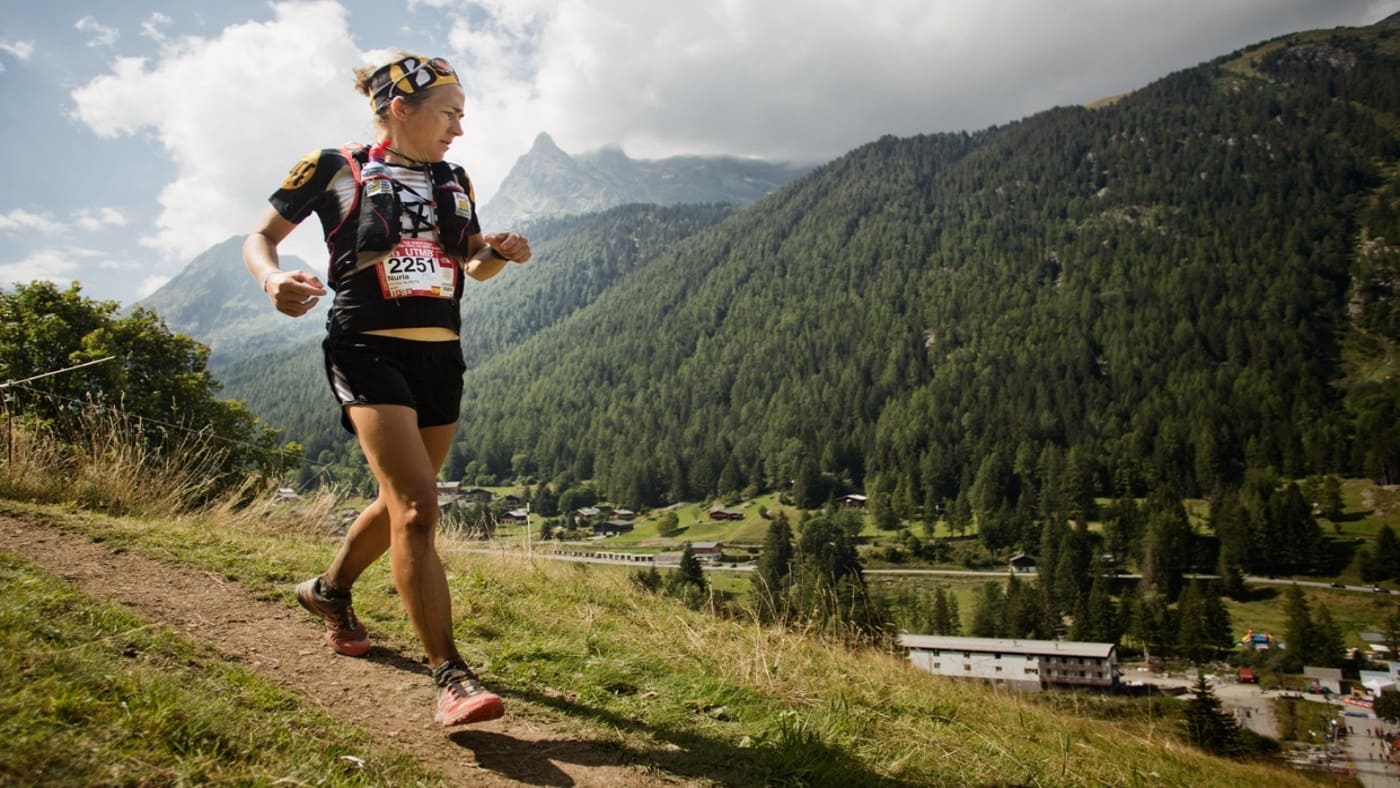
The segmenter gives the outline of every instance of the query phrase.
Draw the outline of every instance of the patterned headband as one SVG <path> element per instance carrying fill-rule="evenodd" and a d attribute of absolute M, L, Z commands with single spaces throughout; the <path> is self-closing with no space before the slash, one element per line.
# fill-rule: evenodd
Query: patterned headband
<path fill-rule="evenodd" d="M 369 83 L 371 104 L 376 114 L 388 106 L 394 96 L 416 94 L 425 90 L 443 85 L 461 84 L 455 71 L 444 58 L 429 58 L 414 53 L 379 68 L 371 75 Z"/>

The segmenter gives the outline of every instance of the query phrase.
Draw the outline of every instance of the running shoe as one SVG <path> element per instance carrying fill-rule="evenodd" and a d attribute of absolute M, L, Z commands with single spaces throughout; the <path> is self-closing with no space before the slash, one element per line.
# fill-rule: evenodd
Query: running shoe
<path fill-rule="evenodd" d="M 371 644 L 367 632 L 354 613 L 350 593 L 330 595 L 323 592 L 319 576 L 299 584 L 296 588 L 296 599 L 305 609 L 322 619 L 327 629 L 325 639 L 332 649 L 341 654 L 349 656 L 362 656 L 370 650 Z"/>
<path fill-rule="evenodd" d="M 450 661 L 439 666 L 432 672 L 437 688 L 435 720 L 444 727 L 468 724 L 500 718 L 504 713 L 502 701 L 498 696 L 484 688 L 479 680 L 466 664 L 459 661 Z"/>

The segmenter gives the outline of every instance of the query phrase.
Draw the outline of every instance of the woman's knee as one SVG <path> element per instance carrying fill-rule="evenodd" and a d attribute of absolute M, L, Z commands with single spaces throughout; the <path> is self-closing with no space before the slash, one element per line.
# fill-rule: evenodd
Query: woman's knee
<path fill-rule="evenodd" d="M 420 534 L 431 534 L 435 530 L 438 520 L 438 507 L 435 488 L 430 494 L 422 493 L 405 496 L 398 503 L 396 516 L 390 518 L 395 530 L 404 532 L 409 535 Z"/>

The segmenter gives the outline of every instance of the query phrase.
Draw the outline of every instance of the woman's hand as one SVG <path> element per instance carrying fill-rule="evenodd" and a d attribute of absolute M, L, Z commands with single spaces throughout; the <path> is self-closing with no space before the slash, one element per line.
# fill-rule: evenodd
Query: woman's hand
<path fill-rule="evenodd" d="M 505 233 L 496 233 L 485 236 L 485 240 L 500 255 L 510 261 L 518 263 L 526 263 L 531 257 L 532 253 L 528 239 L 514 231 Z"/>
<path fill-rule="evenodd" d="M 319 297 L 326 295 L 327 291 L 317 277 L 300 270 L 288 272 L 278 271 L 268 273 L 264 280 L 264 291 L 269 297 L 279 312 L 292 317 L 300 317 L 314 308 L 319 301 Z"/>

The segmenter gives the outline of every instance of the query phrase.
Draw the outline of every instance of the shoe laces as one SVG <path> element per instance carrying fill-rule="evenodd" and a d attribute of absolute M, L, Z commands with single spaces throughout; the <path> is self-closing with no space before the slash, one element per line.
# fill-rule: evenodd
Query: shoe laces
<path fill-rule="evenodd" d="M 331 595 L 325 592 L 320 581 L 315 586 L 313 593 L 338 620 L 339 627 L 346 630 L 354 631 L 359 629 L 359 623 L 353 609 L 351 594 L 347 591 L 342 594 Z"/>
<path fill-rule="evenodd" d="M 485 691 L 478 678 L 464 662 L 454 661 L 444 663 L 433 670 L 433 679 L 439 688 L 451 690 L 463 696 L 470 696 Z"/>

